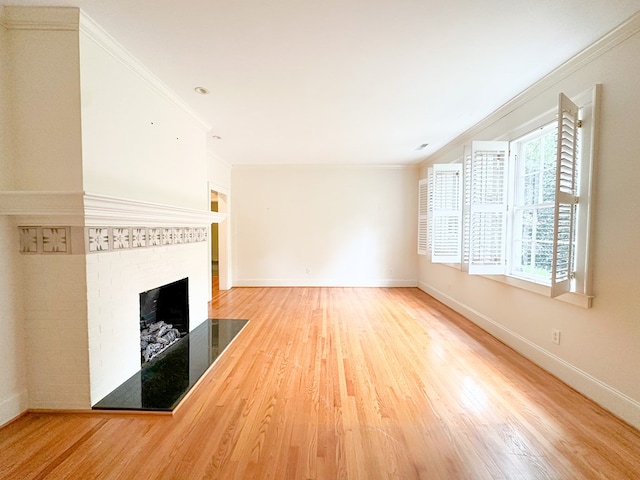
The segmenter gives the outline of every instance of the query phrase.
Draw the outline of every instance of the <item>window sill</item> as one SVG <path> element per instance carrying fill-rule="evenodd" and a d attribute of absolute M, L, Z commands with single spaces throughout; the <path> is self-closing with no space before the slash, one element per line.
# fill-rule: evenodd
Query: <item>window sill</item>
<path fill-rule="evenodd" d="M 506 275 L 495 275 L 483 277 L 505 284 L 528 291 L 548 297 L 550 297 L 551 287 L 523 279 Z M 584 294 L 569 292 L 556 297 L 556 300 L 571 304 L 579 307 L 588 309 L 592 307 L 592 302 L 593 296 Z"/>
<path fill-rule="evenodd" d="M 481 275 L 482 277 L 504 284 L 534 293 L 550 298 L 551 287 L 517 277 L 506 275 Z M 592 303 L 593 295 L 577 293 L 567 293 L 554 298 L 556 300 L 583 308 L 587 309 L 592 308 Z M 460 270 L 460 264 L 442 263 L 443 265 Z"/>

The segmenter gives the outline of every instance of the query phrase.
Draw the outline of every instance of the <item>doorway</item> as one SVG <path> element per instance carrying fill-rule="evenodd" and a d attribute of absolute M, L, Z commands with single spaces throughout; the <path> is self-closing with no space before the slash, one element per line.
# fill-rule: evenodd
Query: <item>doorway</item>
<path fill-rule="evenodd" d="M 219 289 L 219 224 L 214 222 L 211 226 L 211 267 L 212 287 L 212 291 L 220 290 Z M 211 205 L 210 207 L 212 212 L 219 212 L 219 203 L 218 192 L 211 191 Z"/>
<path fill-rule="evenodd" d="M 210 184 L 210 205 L 211 211 L 226 214 L 226 218 L 219 223 L 212 223 L 210 232 L 211 238 L 211 266 L 212 292 L 216 290 L 227 290 L 231 288 L 231 277 L 229 271 L 230 267 L 229 236 L 230 234 L 228 214 L 229 210 L 228 193 Z"/>

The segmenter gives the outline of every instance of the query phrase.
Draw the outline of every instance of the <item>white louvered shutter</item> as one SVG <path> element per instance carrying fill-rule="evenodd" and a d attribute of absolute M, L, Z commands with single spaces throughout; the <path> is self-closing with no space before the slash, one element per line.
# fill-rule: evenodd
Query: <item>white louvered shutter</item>
<path fill-rule="evenodd" d="M 429 224 L 428 211 L 429 207 L 428 196 L 428 179 L 419 179 L 418 198 L 418 230 L 417 253 L 420 255 L 428 255 L 429 233 Z"/>
<path fill-rule="evenodd" d="M 508 141 L 473 141 L 471 149 L 471 172 L 469 242 L 469 274 L 505 274 L 506 258 L 506 234 L 508 187 Z"/>
<path fill-rule="evenodd" d="M 428 166 L 427 175 L 427 255 L 431 257 L 432 251 L 432 237 L 433 197 L 434 193 L 433 178 L 433 168 Z"/>
<path fill-rule="evenodd" d="M 433 168 L 432 249 L 432 263 L 459 263 L 461 255 L 462 188 L 462 164 L 435 164 Z"/>
<path fill-rule="evenodd" d="M 558 135 L 556 165 L 556 183 L 555 202 L 554 235 L 551 282 L 551 297 L 556 297 L 561 294 L 570 291 L 572 279 L 574 275 L 574 244 L 575 222 L 578 199 L 577 166 L 578 136 L 579 121 L 578 117 L 579 111 L 578 107 L 561 92 L 559 96 L 558 119 Z"/>
<path fill-rule="evenodd" d="M 465 144 L 463 152 L 463 195 L 462 218 L 462 234 L 461 271 L 465 272 L 469 272 L 469 261 L 470 225 L 470 215 L 471 193 L 471 147 Z"/>

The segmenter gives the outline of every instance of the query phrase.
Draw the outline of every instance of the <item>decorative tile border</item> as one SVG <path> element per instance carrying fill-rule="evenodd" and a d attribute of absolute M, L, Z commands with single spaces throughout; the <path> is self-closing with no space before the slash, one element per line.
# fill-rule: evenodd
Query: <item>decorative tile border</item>
<path fill-rule="evenodd" d="M 208 238 L 208 227 L 86 227 L 87 253 L 93 253 L 145 248 L 192 243 L 206 242 Z"/>
<path fill-rule="evenodd" d="M 89 252 L 93 252 L 108 251 L 110 246 L 109 243 L 109 228 L 94 228 L 88 227 L 86 231 L 88 250 Z"/>
<path fill-rule="evenodd" d="M 71 240 L 70 227 L 63 226 L 61 227 L 30 227 L 18 226 L 20 239 L 19 244 L 19 252 L 25 254 L 67 254 L 71 252 Z"/>
<path fill-rule="evenodd" d="M 41 229 L 43 246 L 43 253 L 70 253 L 70 227 L 44 227 Z"/>
<path fill-rule="evenodd" d="M 38 253 L 38 229 L 31 227 L 20 227 L 20 253 Z"/>
<path fill-rule="evenodd" d="M 96 253 L 134 249 L 149 248 L 162 246 L 204 242 L 208 240 L 208 227 L 84 227 L 84 233 L 86 248 L 86 253 Z M 65 226 L 46 227 L 34 226 L 19 226 L 19 251 L 23 254 L 71 254 L 71 227 Z"/>
<path fill-rule="evenodd" d="M 131 247 L 130 234 L 130 228 L 112 228 L 112 246 L 114 250 L 128 249 Z"/>

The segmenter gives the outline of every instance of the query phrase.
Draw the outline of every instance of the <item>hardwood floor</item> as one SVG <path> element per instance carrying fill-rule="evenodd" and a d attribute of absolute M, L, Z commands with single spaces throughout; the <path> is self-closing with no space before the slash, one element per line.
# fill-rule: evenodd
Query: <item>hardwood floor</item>
<path fill-rule="evenodd" d="M 29 413 L 0 430 L 0 478 L 5 479 L 341 479 L 640 479 L 640 433 L 620 421 L 417 289 L 335 288 L 238 288 L 224 292 L 215 291 L 209 314 L 216 318 L 247 318 L 252 320 L 173 417 L 134 415 Z"/>

